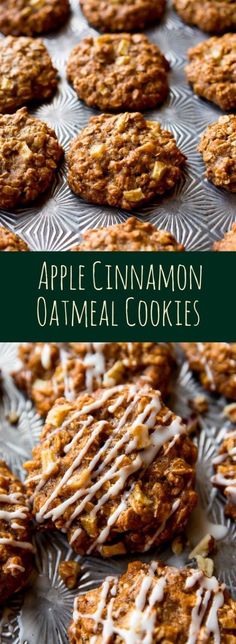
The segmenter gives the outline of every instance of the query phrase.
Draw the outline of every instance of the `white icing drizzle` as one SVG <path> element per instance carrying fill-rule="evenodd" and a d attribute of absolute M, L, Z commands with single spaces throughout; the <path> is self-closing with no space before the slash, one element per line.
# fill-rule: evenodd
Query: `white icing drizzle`
<path fill-rule="evenodd" d="M 60 348 L 60 359 L 62 367 L 64 378 L 64 395 L 67 400 L 74 400 L 75 396 L 75 394 L 73 386 L 73 380 L 68 373 L 68 361 L 70 357 L 70 356 L 66 350 L 62 348 Z"/>
<path fill-rule="evenodd" d="M 20 493 L 2 494 L 0 494 L 0 502 L 4 503 L 13 504 L 11 505 L 17 504 L 19 503 L 19 499 L 22 499 L 22 493 L 18 492 Z"/>
<path fill-rule="evenodd" d="M 25 570 L 26 569 L 22 566 L 18 564 L 13 563 L 9 563 L 11 564 L 8 564 L 8 569 L 13 569 L 13 570 L 15 569 L 20 571 L 18 572 L 24 572 Z"/>
<path fill-rule="evenodd" d="M 21 549 L 29 550 L 33 551 L 34 549 L 31 543 L 23 541 L 14 540 L 9 538 L 5 538 L 3 537 L 1 538 L 0 539 L 0 544 L 14 546 L 12 547 L 17 547 Z"/>
<path fill-rule="evenodd" d="M 85 381 L 85 387 L 88 392 L 92 392 L 94 388 L 94 380 L 98 388 L 102 383 L 102 377 L 105 372 L 105 359 L 103 351 L 104 347 L 104 343 L 88 343 L 88 351 L 84 358 L 83 363 L 86 368 Z"/>
<path fill-rule="evenodd" d="M 201 363 L 205 369 L 206 374 L 209 381 L 211 385 L 211 389 L 214 390 L 215 388 L 214 377 L 208 361 L 205 355 L 204 344 L 199 342 L 198 341 L 197 346 L 198 350 L 200 354 Z"/>
<path fill-rule="evenodd" d="M 26 519 L 27 517 L 27 513 L 26 515 L 27 509 L 26 507 L 22 508 L 17 509 L 19 510 L 13 511 L 8 511 L 0 510 L 0 520 L 2 519 L 6 521 L 10 521 L 13 519 Z M 24 512 L 22 511 L 23 509 L 24 511 Z"/>
<path fill-rule="evenodd" d="M 41 361 L 42 367 L 46 370 L 50 369 L 51 365 L 51 349 L 50 344 L 46 343 L 43 346 L 41 353 Z"/>
<path fill-rule="evenodd" d="M 160 533 L 165 529 L 167 522 L 172 515 L 178 508 L 180 504 L 181 500 L 180 499 L 176 499 L 172 506 L 171 512 L 169 514 L 156 531 L 153 536 L 148 539 L 145 545 L 144 552 L 148 551 L 155 542 Z"/>
<path fill-rule="evenodd" d="M 224 595 L 223 593 L 224 585 L 220 585 L 215 577 L 208 578 L 204 576 L 202 572 L 194 571 L 186 581 L 185 588 L 188 589 L 193 587 L 196 583 L 200 584 L 196 592 L 196 602 L 191 614 L 191 621 L 188 635 L 187 644 L 195 644 L 198 640 L 198 636 L 201 628 L 203 625 L 207 635 L 213 634 L 214 644 L 220 644 L 221 639 L 218 618 L 218 609 L 224 605 Z M 210 601 L 211 603 L 206 621 L 205 620 L 206 615 Z"/>

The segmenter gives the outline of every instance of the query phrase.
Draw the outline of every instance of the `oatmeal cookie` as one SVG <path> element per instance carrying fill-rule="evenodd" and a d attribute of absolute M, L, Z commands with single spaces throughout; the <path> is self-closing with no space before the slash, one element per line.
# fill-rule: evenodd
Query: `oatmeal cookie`
<path fill-rule="evenodd" d="M 87 105 L 98 108 L 103 111 L 117 111 L 121 110 L 136 111 L 143 111 L 149 108 L 153 108 L 164 101 L 168 93 L 168 80 L 167 73 L 169 69 L 169 64 L 157 46 L 149 41 L 144 34 L 125 34 L 104 35 L 97 38 L 89 37 L 82 40 L 73 50 L 68 60 L 67 71 L 68 78 L 78 95 Z"/>
<path fill-rule="evenodd" d="M 229 432 L 223 440 L 218 455 L 213 462 L 215 471 L 215 475 L 212 478 L 212 484 L 222 490 L 227 500 L 227 503 L 225 507 L 225 514 L 236 521 L 236 430 Z"/>
<path fill-rule="evenodd" d="M 29 251 L 29 248 L 27 244 L 17 235 L 11 231 L 2 226 L 0 226 L 0 251 L 11 251 L 15 252 L 20 251 L 26 252 L 24 251 Z"/>
<path fill-rule="evenodd" d="M 236 223 L 235 221 L 229 231 L 225 233 L 224 237 L 220 240 L 216 241 L 213 246 L 213 250 L 216 251 L 236 251 Z"/>
<path fill-rule="evenodd" d="M 170 232 L 158 229 L 150 223 L 140 221 L 135 217 L 131 217 L 120 224 L 88 230 L 83 233 L 81 243 L 70 250 L 75 251 L 184 251 L 184 246 L 178 243 L 175 238 Z"/>
<path fill-rule="evenodd" d="M 0 23 L 0 31 L 6 35 L 21 36 L 19 35 L 33 36 L 55 30 L 64 25 L 68 17 L 70 9 L 68 0 L 1 0 Z"/>
<path fill-rule="evenodd" d="M 50 187 L 56 170 L 63 153 L 62 149 L 58 142 L 54 131 L 41 121 L 31 116 L 26 108 L 22 108 L 12 115 L 0 115 L 0 156 L 1 160 L 0 173 L 0 208 L 12 208 L 30 203 Z"/>
<path fill-rule="evenodd" d="M 172 345 L 167 343 L 142 342 L 118 343 L 110 343 L 67 343 L 61 344 L 33 343 L 23 343 L 19 349 L 19 358 L 22 364 L 21 369 L 13 374 L 17 386 L 25 391 L 33 401 L 40 415 L 45 416 L 58 397 L 63 396 L 73 400 L 81 391 L 92 391 L 98 387 L 105 387 L 128 382 L 139 382 L 142 386 L 145 382 L 160 390 L 164 396 L 168 392 L 172 373 L 175 367 L 175 359 Z"/>
<path fill-rule="evenodd" d="M 80 5 L 85 16 L 90 24 L 101 32 L 120 32 L 125 31 L 129 32 L 138 31 L 142 31 L 148 24 L 154 24 L 160 20 L 164 13 L 166 3 L 165 0 L 125 0 L 113 0 L 113 3 L 108 0 L 80 0 Z"/>
<path fill-rule="evenodd" d="M 31 540 L 30 519 L 30 514 L 26 499 L 25 489 L 22 484 L 11 472 L 4 461 L 0 460 L 0 601 L 1 603 L 25 585 L 31 572 L 33 563 L 33 549 Z"/>
<path fill-rule="evenodd" d="M 214 33 L 223 33 L 229 31 L 234 31 L 236 27 L 236 1 L 234 0 L 173 0 L 174 7 L 180 16 L 187 24 L 196 26 L 205 32 Z"/>
<path fill-rule="evenodd" d="M 68 631 L 70 644 L 95 641 L 101 643 L 107 641 L 107 632 L 112 643 L 130 642 L 156 644 L 175 644 L 198 643 L 211 644 L 216 641 L 225 644 L 235 644 L 236 612 L 236 603 L 225 589 L 225 584 L 220 584 L 215 577 L 207 577 L 199 570 L 188 568 L 174 568 L 157 561 L 146 563 L 137 561 L 129 564 L 126 572 L 119 577 L 107 577 L 99 587 L 77 597 L 74 602 L 73 618 Z"/>
<path fill-rule="evenodd" d="M 236 34 L 226 34 L 221 37 L 213 37 L 200 43 L 194 47 L 188 50 L 189 63 L 186 67 L 186 74 L 188 81 L 192 84 L 194 92 L 198 95 L 207 99 L 218 105 L 224 111 L 234 110 L 236 107 Z"/>
<path fill-rule="evenodd" d="M 179 149 L 171 133 L 162 129 L 158 122 L 146 121 L 140 113 L 125 113 L 113 116 L 104 114 L 91 118 L 88 124 L 72 142 L 69 149 L 68 158 L 68 182 L 73 191 L 87 201 L 96 204 L 106 204 L 130 210 L 136 208 L 173 188 L 180 178 L 182 167 L 185 161 L 185 157 Z"/>
<path fill-rule="evenodd" d="M 0 113 L 7 113 L 11 112 L 31 101 L 42 101 L 50 98 L 57 87 L 57 72 L 53 65 L 47 49 L 41 40 L 24 37 L 14 37 L 10 36 L 0 40 Z"/>
<path fill-rule="evenodd" d="M 206 166 L 206 175 L 209 181 L 218 187 L 224 188 L 232 192 L 236 192 L 236 115 L 226 115 L 221 117 L 216 121 L 209 125 L 203 133 L 201 137 L 198 149 L 202 154 L 204 162 Z"/>
<path fill-rule="evenodd" d="M 214 343 L 208 342 L 202 343 L 181 343 L 185 352 L 191 368 L 199 377 L 202 384 L 208 391 L 215 392 L 224 396 L 229 399 L 236 400 L 236 343 L 216 342 Z"/>
<path fill-rule="evenodd" d="M 168 541 L 176 534 L 182 532 L 198 498 L 194 490 L 196 448 L 188 436 L 183 421 L 162 404 L 161 393 L 146 385 L 133 384 L 100 389 L 91 394 L 83 393 L 73 402 L 59 398 L 48 414 L 39 445 L 34 448 L 32 460 L 24 464 L 28 474 L 26 486 L 33 505 L 33 514 L 42 529 L 56 528 L 65 531 L 69 542 L 78 554 L 99 554 L 105 557 L 132 552 L 145 552 L 153 546 Z"/>

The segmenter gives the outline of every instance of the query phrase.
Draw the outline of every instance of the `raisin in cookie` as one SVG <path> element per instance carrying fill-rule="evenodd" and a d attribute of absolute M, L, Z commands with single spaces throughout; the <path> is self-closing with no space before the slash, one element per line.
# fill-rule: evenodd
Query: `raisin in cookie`
<path fill-rule="evenodd" d="M 4 462 L 0 459 L 0 602 L 3 602 L 15 592 L 21 589 L 26 583 L 32 570 L 33 558 L 33 548 L 31 540 L 30 519 L 30 514 L 26 499 L 25 489 L 22 484 L 11 472 Z"/>
<path fill-rule="evenodd" d="M 130 210 L 148 202 L 156 196 L 161 195 L 173 188 L 180 178 L 182 173 L 185 157 L 178 148 L 172 134 L 162 128 L 158 122 L 146 121 L 140 113 L 125 113 L 113 116 L 103 114 L 99 116 L 91 118 L 87 126 L 71 143 L 68 154 L 68 181 L 72 190 L 86 201 L 97 204 L 105 204 Z"/>
<path fill-rule="evenodd" d="M 206 644 L 218 643 L 225 644 L 233 644 L 235 640 L 236 612 L 236 603 L 225 589 L 225 584 L 220 584 L 215 577 L 207 577 L 199 570 L 169 567 L 158 561 L 147 563 L 137 561 L 129 564 L 128 569 L 121 577 L 107 577 L 99 587 L 77 597 L 74 602 L 73 618 L 68 631 L 70 644 L 78 644 L 82 642 L 108 642 L 107 635 L 109 633 L 109 641 L 115 644 L 122 642 L 156 644 L 194 644 L 202 642 Z"/>
<path fill-rule="evenodd" d="M 115 343 L 110 343 L 66 343 L 62 345 L 53 343 L 24 343 L 19 348 L 19 358 L 21 362 L 21 368 L 13 374 L 17 386 L 25 391 L 33 401 L 40 415 L 45 416 L 58 397 L 63 396 L 72 399 L 82 391 L 92 391 L 98 387 L 104 387 L 129 382 L 149 383 L 155 388 L 160 389 L 163 395 L 167 393 L 170 386 L 171 376 L 175 367 L 175 362 L 172 344 L 164 343 L 145 342 Z"/>
<path fill-rule="evenodd" d="M 11 231 L 2 226 L 0 226 L 0 251 L 10 251 L 14 252 L 21 251 L 26 252 L 24 251 L 29 251 L 29 248 L 27 244 L 17 235 Z"/>
<path fill-rule="evenodd" d="M 202 384 L 207 390 L 221 394 L 232 400 L 236 400 L 236 343 L 216 342 L 214 343 L 208 342 L 202 343 L 181 343 L 185 352 L 191 368 L 199 377 Z"/>
<path fill-rule="evenodd" d="M 81 243 L 70 250 L 74 251 L 184 251 L 184 246 L 178 243 L 174 236 L 170 232 L 158 229 L 149 222 L 143 222 L 134 217 L 130 217 L 125 222 L 106 227 L 102 227 L 97 229 L 89 229 L 83 233 Z"/>
<path fill-rule="evenodd" d="M 51 59 L 45 46 L 41 40 L 24 37 L 14 37 L 10 36 L 0 40 L 0 112 L 7 113 L 13 111 L 31 101 L 41 101 L 49 99 L 57 87 L 57 70 L 53 67 Z"/>
<path fill-rule="evenodd" d="M 188 436 L 183 421 L 162 404 L 160 392 L 154 390 L 147 385 L 143 387 L 138 384 L 96 390 L 93 394 L 82 394 L 73 402 L 59 398 L 48 414 L 39 445 L 34 448 L 32 460 L 25 464 L 28 474 L 26 486 L 33 505 L 33 514 L 42 529 L 56 528 L 65 531 L 69 542 L 78 554 L 99 554 L 105 557 L 132 552 L 145 552 L 155 545 L 169 541 L 174 535 L 182 532 L 198 497 L 194 491 L 196 448 Z"/>
<path fill-rule="evenodd" d="M 227 503 L 225 507 L 225 514 L 236 521 L 236 431 L 232 431 L 226 435 L 222 442 L 219 453 L 215 458 L 213 462 L 215 471 L 215 474 L 212 478 L 212 483 L 221 490 L 222 490 L 227 500 Z"/>
<path fill-rule="evenodd" d="M 206 166 L 206 176 L 215 186 L 223 188 L 232 192 L 236 192 L 236 115 L 226 115 L 221 117 L 216 121 L 209 125 L 203 133 L 201 137 L 198 149 L 202 154 L 204 162 Z"/>
<path fill-rule="evenodd" d="M 236 1 L 234 0 L 173 0 L 174 6 L 179 15 L 187 24 L 196 26 L 206 32 L 213 33 L 223 33 L 229 31 L 234 31 L 236 27 Z"/>
<path fill-rule="evenodd" d="M 164 101 L 168 93 L 168 82 L 167 73 L 169 69 L 169 64 L 156 45 L 150 42 L 146 36 L 141 34 L 132 35 L 126 34 L 104 35 L 97 38 L 88 37 L 82 40 L 73 50 L 68 60 L 67 71 L 68 78 L 78 95 L 87 105 L 98 108 L 103 111 L 117 111 L 121 110 L 136 111 L 142 111 L 151 108 Z"/>
<path fill-rule="evenodd" d="M 161 18 L 165 9 L 165 0 L 114 0 L 111 2 L 108 0 L 80 0 L 80 4 L 83 12 L 89 23 L 97 29 L 102 32 L 142 31 L 146 25 L 152 24 L 158 22 Z"/>
<path fill-rule="evenodd" d="M 198 95 L 207 99 L 215 103 L 224 111 L 234 110 L 236 107 L 236 34 L 226 34 L 221 37 L 213 37 L 200 43 L 188 51 L 189 63 L 186 67 L 186 74 L 188 81 L 192 84 L 194 92 Z"/>
<path fill-rule="evenodd" d="M 235 221 L 229 231 L 225 233 L 224 237 L 220 240 L 216 241 L 213 246 L 213 250 L 216 251 L 236 251 L 236 223 Z"/>
<path fill-rule="evenodd" d="M 53 31 L 64 25 L 68 17 L 70 9 L 68 0 L 1 0 L 0 23 L 0 31 L 6 35 L 12 35 L 17 36 L 22 35 L 31 36 Z"/>
<path fill-rule="evenodd" d="M 0 208 L 12 208 L 30 203 L 50 187 L 56 170 L 63 153 L 62 149 L 58 142 L 54 131 L 41 121 L 29 115 L 26 108 L 22 108 L 12 115 L 0 115 L 0 156 L 1 160 L 0 173 Z"/>

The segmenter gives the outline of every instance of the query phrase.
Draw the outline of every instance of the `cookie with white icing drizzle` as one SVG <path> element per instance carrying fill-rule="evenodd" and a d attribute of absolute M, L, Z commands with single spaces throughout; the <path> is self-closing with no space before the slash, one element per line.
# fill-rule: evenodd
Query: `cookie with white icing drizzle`
<path fill-rule="evenodd" d="M 214 486 L 218 487 L 223 493 L 227 500 L 225 508 L 225 514 L 236 521 L 236 429 L 226 434 L 226 435 L 221 444 L 218 455 L 214 458 L 213 463 L 215 473 L 211 480 Z"/>
<path fill-rule="evenodd" d="M 208 391 L 223 395 L 227 398 L 232 400 L 236 400 L 236 343 L 216 342 L 206 342 L 202 343 L 181 343 L 186 354 L 190 367 L 198 376 L 202 384 Z"/>
<path fill-rule="evenodd" d="M 14 476 L 2 459 L 0 462 L 0 602 L 2 603 L 15 592 L 21 589 L 26 583 L 32 570 L 33 558 L 33 548 L 31 538 L 30 521 L 31 517 L 27 501 L 24 487 L 20 481 Z"/>
<path fill-rule="evenodd" d="M 138 382 L 142 385 L 146 382 L 166 395 L 175 366 L 173 347 L 170 343 L 139 342 L 119 343 L 66 343 L 62 345 L 41 343 L 23 343 L 19 349 L 19 357 L 21 361 L 21 368 L 13 375 L 18 388 L 25 390 L 35 404 L 40 415 L 45 416 L 57 399 L 63 395 L 71 401 L 82 391 L 90 392 L 99 387 L 107 387 L 123 383 Z"/>
<path fill-rule="evenodd" d="M 98 390 L 90 394 L 82 394 L 73 402 L 60 398 L 49 412 L 39 443 L 33 450 L 33 459 L 24 465 L 28 473 L 26 485 L 32 504 L 32 511 L 41 529 L 56 528 L 66 533 L 70 544 L 78 554 L 100 554 L 105 557 L 132 552 L 144 552 L 182 532 L 197 501 L 197 495 L 194 489 L 195 475 L 196 448 L 186 433 L 186 425 L 163 404 L 160 393 L 146 385 L 142 387 L 134 384 Z"/>
<path fill-rule="evenodd" d="M 107 577 L 100 587 L 76 598 L 74 604 L 73 618 L 68 631 L 70 644 L 79 644 L 83 642 L 94 644 L 122 643 L 131 644 L 201 644 L 234 644 L 236 640 L 236 603 L 225 590 L 225 585 L 219 583 L 215 577 L 206 577 L 202 572 L 191 569 L 179 569 L 154 561 L 150 564 L 136 562 L 130 563 L 127 571 L 120 577 Z"/>

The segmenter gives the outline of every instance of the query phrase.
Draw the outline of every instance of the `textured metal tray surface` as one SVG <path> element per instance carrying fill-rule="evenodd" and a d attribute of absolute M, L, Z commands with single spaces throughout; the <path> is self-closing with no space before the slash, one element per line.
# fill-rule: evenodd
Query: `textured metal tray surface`
<path fill-rule="evenodd" d="M 10 600 L 0 615 L 0 644 L 67 644 L 66 632 L 70 620 L 74 598 L 78 592 L 85 592 L 99 583 L 107 575 L 119 573 L 125 569 L 130 558 L 103 560 L 91 557 L 80 558 L 73 553 L 62 535 L 55 533 L 36 535 L 36 563 L 37 571 L 30 587 Z M 212 459 L 216 453 L 223 429 L 230 428 L 230 423 L 224 419 L 222 412 L 226 399 L 207 396 L 209 404 L 208 412 L 201 420 L 201 428 L 197 438 L 199 453 L 197 472 L 197 485 L 200 502 L 193 518 L 192 531 L 196 522 L 199 533 L 212 532 L 212 523 L 218 526 L 225 526 L 225 537 L 217 542 L 217 549 L 214 556 L 215 574 L 224 581 L 232 594 L 236 597 L 236 551 L 235 547 L 236 525 L 224 516 L 224 498 L 213 489 L 210 480 L 212 472 Z M 0 407 L 0 454 L 20 477 L 24 477 L 22 463 L 30 457 L 32 446 L 37 442 L 42 424 L 31 403 L 15 387 L 9 374 L 17 365 L 17 344 L 0 343 L 0 367 L 3 373 L 3 397 Z M 181 357 L 173 394 L 168 405 L 185 418 L 191 416 L 188 401 L 201 392 L 201 387 L 192 376 L 186 364 Z M 82 574 L 78 589 L 70 591 L 66 588 L 58 573 L 58 566 L 61 560 L 80 559 L 82 566 Z M 187 551 L 177 558 L 169 548 L 156 550 L 139 558 L 146 561 L 156 557 L 174 565 L 190 565 Z M 19 421 L 16 426 L 10 425 L 7 419 L 10 411 L 18 412 Z M 132 559 L 138 558 L 133 554 Z"/>
<path fill-rule="evenodd" d="M 157 120 L 165 127 L 173 132 L 179 146 L 188 158 L 188 163 L 182 180 L 172 193 L 151 203 L 136 213 L 141 218 L 149 221 L 161 228 L 167 229 L 175 234 L 179 242 L 184 243 L 188 250 L 210 250 L 214 241 L 227 231 L 236 217 L 236 196 L 216 188 L 204 179 L 204 167 L 200 155 L 196 150 L 200 134 L 209 123 L 217 119 L 222 114 L 218 108 L 194 95 L 185 78 L 184 71 L 187 49 L 205 38 L 204 34 L 183 24 L 174 11 L 169 7 L 161 24 L 146 31 L 150 39 L 159 45 L 171 64 L 171 72 L 169 76 L 170 93 L 163 106 L 158 109 L 146 112 L 145 116 L 153 120 Z M 80 239 L 81 232 L 89 228 L 119 223 L 127 219 L 128 213 L 118 209 L 91 205 L 78 198 L 71 192 L 66 179 L 66 164 L 64 163 L 55 179 L 52 189 L 39 201 L 28 207 L 13 212 L 0 210 L 0 222 L 21 235 L 28 243 L 32 250 L 67 250 Z M 60 77 L 59 88 L 53 100 L 34 109 L 32 113 L 46 122 L 55 129 L 60 142 L 66 151 L 72 138 L 86 125 L 91 115 L 99 113 L 87 107 L 80 101 L 66 79 L 65 66 L 70 52 L 83 36 L 98 34 L 89 25 L 81 13 L 77 0 L 71 0 L 72 11 L 70 19 L 64 29 L 55 35 L 44 38 Z"/>

